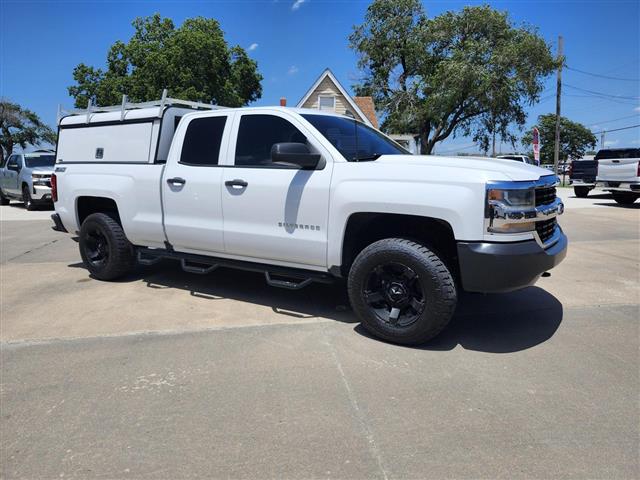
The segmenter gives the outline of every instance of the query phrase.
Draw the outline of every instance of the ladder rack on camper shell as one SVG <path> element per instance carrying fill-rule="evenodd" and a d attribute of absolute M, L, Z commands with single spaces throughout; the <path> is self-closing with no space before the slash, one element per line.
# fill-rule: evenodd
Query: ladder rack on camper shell
<path fill-rule="evenodd" d="M 158 107 L 157 117 L 161 118 L 165 107 L 172 106 L 180 106 L 190 108 L 197 110 L 204 109 L 223 109 L 228 107 L 216 105 L 171 98 L 167 96 L 168 90 L 164 89 L 160 100 L 137 103 L 129 103 L 127 95 L 123 95 L 121 105 L 99 107 L 92 104 L 91 98 L 88 103 L 87 109 L 64 109 L 61 104 L 58 107 L 57 122 L 59 124 L 64 117 L 80 115 L 86 115 L 86 121 L 88 124 L 92 113 L 113 112 L 121 111 L 120 119 L 122 122 L 125 118 L 125 113 L 130 110 L 146 108 Z"/>

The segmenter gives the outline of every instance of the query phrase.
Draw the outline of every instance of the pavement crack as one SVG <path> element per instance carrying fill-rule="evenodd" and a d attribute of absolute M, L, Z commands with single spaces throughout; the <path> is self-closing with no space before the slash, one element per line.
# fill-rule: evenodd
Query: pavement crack
<path fill-rule="evenodd" d="M 55 239 L 51 241 L 34 248 L 31 249 L 24 252 L 5 261 L 4 263 L 8 263 L 19 258 L 28 254 L 42 249 L 43 248 L 47 247 L 61 240 L 59 239 Z"/>
<path fill-rule="evenodd" d="M 377 463 L 378 468 L 383 478 L 387 480 L 389 477 L 374 437 L 373 432 L 365 415 L 361 409 L 349 382 L 346 376 L 340 360 L 335 348 L 331 342 L 325 326 L 323 325 L 324 336 L 326 344 L 334 361 L 337 370 L 344 386 L 353 411 L 362 429 L 366 439 L 370 453 Z"/>

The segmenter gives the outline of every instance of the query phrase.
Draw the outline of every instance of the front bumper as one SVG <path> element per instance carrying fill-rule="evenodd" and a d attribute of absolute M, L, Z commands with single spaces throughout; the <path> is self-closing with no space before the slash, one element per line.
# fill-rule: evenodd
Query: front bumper
<path fill-rule="evenodd" d="M 31 196 L 32 200 L 37 201 L 50 202 L 52 201 L 51 190 L 50 186 L 34 185 L 32 191 Z"/>
<path fill-rule="evenodd" d="M 458 242 L 457 247 L 462 287 L 467 292 L 496 293 L 506 292 L 520 289 L 534 284 L 543 273 L 559 264 L 566 256 L 568 241 L 561 229 L 557 227 L 557 241 L 551 246 L 545 249 L 534 240 L 512 243 L 470 242 Z"/>

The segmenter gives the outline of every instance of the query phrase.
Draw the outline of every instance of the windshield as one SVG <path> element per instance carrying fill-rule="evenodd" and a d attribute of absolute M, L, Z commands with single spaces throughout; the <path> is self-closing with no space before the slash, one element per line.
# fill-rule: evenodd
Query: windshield
<path fill-rule="evenodd" d="M 360 122 L 347 118 L 327 115 L 303 114 L 303 118 L 310 122 L 348 161 L 357 161 L 374 160 L 382 155 L 405 155 L 410 153 L 375 129 L 371 128 Z"/>
<path fill-rule="evenodd" d="M 29 168 L 44 167 L 53 167 L 55 164 L 55 155 L 43 155 L 31 156 L 25 155 L 26 166 Z"/>

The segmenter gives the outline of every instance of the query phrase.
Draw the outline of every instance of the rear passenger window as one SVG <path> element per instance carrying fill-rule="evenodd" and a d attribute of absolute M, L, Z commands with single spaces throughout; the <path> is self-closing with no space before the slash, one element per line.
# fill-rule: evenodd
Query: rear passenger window
<path fill-rule="evenodd" d="M 274 144 L 286 142 L 307 143 L 307 139 L 295 126 L 283 118 L 271 115 L 244 115 L 241 119 L 237 139 L 235 162 L 235 166 L 250 166 L 277 167 L 271 163 L 271 149 Z"/>
<path fill-rule="evenodd" d="M 221 142 L 227 117 L 223 116 L 198 118 L 191 121 L 188 125 L 184 140 L 180 159 L 180 163 L 184 164 L 197 166 L 216 165 L 218 164 Z"/>

